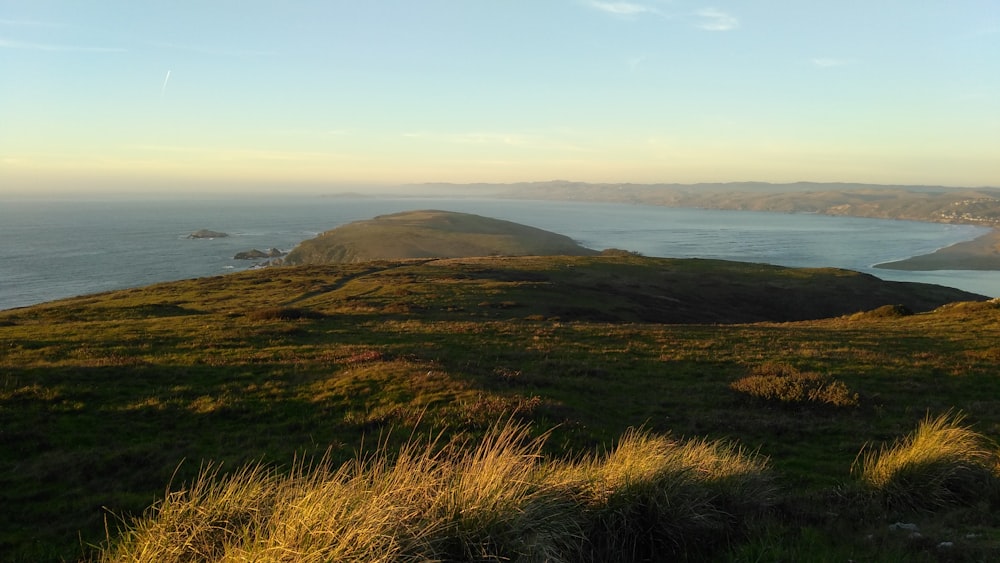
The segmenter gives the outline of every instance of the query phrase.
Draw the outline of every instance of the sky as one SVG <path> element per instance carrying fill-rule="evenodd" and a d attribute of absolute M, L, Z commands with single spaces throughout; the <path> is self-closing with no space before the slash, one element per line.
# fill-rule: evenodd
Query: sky
<path fill-rule="evenodd" d="M 587 182 L 676 183 L 748 181 L 783 182 L 805 181 L 1000 187 L 1000 0 L 626 0 L 0 0 L 0 192 L 172 192 L 324 191 L 426 182 L 513 182 L 561 179 Z"/>

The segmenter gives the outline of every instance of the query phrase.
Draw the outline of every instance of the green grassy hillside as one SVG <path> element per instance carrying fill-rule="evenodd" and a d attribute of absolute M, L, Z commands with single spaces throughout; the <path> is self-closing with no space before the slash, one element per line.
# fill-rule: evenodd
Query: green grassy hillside
<path fill-rule="evenodd" d="M 302 243 L 285 258 L 285 262 L 291 265 L 357 262 L 419 258 L 464 257 L 510 255 L 593 255 L 595 251 L 582 247 L 566 236 L 511 222 L 464 213 L 430 210 L 423 210 L 386 215 L 341 226 Z"/>
<path fill-rule="evenodd" d="M 3 561 L 80 559 L 162 498 L 167 487 L 182 491 L 210 461 L 221 476 L 259 462 L 283 475 L 301 461 L 323 456 L 333 468 L 380 444 L 388 456 L 414 435 L 477 444 L 495 422 L 513 417 L 537 436 L 550 431 L 539 452 L 551 460 L 577 460 L 611 450 L 630 427 L 680 439 L 724 440 L 767 458 L 781 495 L 752 534 L 721 542 L 717 557 L 800 560 L 828 552 L 843 560 L 935 560 L 937 543 L 951 540 L 953 560 L 991 559 L 1000 554 L 996 496 L 985 490 L 973 500 L 920 512 L 882 500 L 851 472 L 860 452 L 903 437 L 927 416 L 956 411 L 984 438 L 1000 438 L 1000 309 L 994 301 L 935 286 L 889 283 L 848 271 L 794 269 L 716 261 L 655 259 L 624 254 L 586 257 L 536 257 L 406 261 L 275 268 L 88 296 L 0 313 L 0 537 Z M 924 539 L 916 542 L 887 530 L 896 519 L 919 523 Z"/>

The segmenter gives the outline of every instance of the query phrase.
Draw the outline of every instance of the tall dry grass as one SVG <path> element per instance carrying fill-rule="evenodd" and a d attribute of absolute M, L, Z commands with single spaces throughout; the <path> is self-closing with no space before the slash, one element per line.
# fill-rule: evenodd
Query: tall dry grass
<path fill-rule="evenodd" d="M 161 562 L 215 561 L 376 562 L 444 561 L 627 561 L 722 546 L 747 521 L 774 502 L 775 495 L 766 459 L 720 442 L 678 441 L 640 431 L 629 431 L 612 452 L 575 461 L 546 460 L 541 454 L 545 436 L 532 438 L 526 425 L 511 422 L 495 426 L 478 445 L 463 443 L 440 447 L 436 441 L 412 442 L 392 457 L 383 449 L 337 468 L 323 460 L 311 465 L 300 463 L 284 475 L 258 465 L 223 477 L 217 468 L 207 468 L 193 484 L 169 494 L 103 552 L 100 561 Z"/>
<path fill-rule="evenodd" d="M 854 468 L 861 481 L 879 495 L 887 505 L 907 509 L 921 509 L 930 510 L 977 498 L 995 489 L 996 448 L 982 435 L 962 424 L 965 418 L 960 414 L 947 413 L 934 418 L 926 417 L 912 433 L 888 446 L 883 446 L 877 451 L 862 451 Z"/>
<path fill-rule="evenodd" d="M 586 503 L 589 544 L 583 547 L 588 550 L 586 559 L 593 561 L 622 560 L 655 560 L 667 556 L 691 555 L 704 548 L 725 545 L 730 538 L 775 502 L 777 493 L 765 457 L 748 453 L 729 443 L 718 441 L 679 441 L 637 430 L 630 430 L 621 439 L 614 450 L 603 456 L 590 459 L 571 468 L 585 485 L 583 497 Z"/>

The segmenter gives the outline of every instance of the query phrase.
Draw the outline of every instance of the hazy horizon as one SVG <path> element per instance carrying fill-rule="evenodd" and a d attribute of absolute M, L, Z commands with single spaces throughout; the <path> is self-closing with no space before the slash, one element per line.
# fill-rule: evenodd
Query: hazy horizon
<path fill-rule="evenodd" d="M 967 190 L 1000 191 L 1000 186 L 951 186 L 923 184 L 873 184 L 849 182 L 822 182 L 804 181 L 776 183 L 752 181 L 682 183 L 676 182 L 643 183 L 621 182 L 584 182 L 569 180 L 540 180 L 517 182 L 430 182 L 402 184 L 348 184 L 309 185 L 278 184 L 200 185 L 190 190 L 178 189 L 169 185 L 151 186 L 147 182 L 140 187 L 122 186 L 115 188 L 97 186 L 86 189 L 20 189 L 16 186 L 3 186 L 0 190 L 0 201 L 85 201 L 148 200 L 152 201 L 189 200 L 224 200 L 236 197 L 249 200 L 340 197 L 433 199 L 438 198 L 486 198 L 519 199 L 527 196 L 514 190 L 536 185 L 540 188 L 563 185 L 613 188 L 617 186 L 643 187 L 684 190 L 704 186 L 707 194 L 717 192 L 720 186 L 732 187 L 732 193 L 743 192 L 753 193 L 752 186 L 771 193 L 787 192 L 826 191 L 878 188 L 892 189 Z M 554 200 L 569 201 L 578 199 L 564 195 Z M 583 201 L 594 201 L 593 197 L 582 193 Z"/>
<path fill-rule="evenodd" d="M 1000 60 L 1000 3 L 984 0 L 916 4 L 903 0 L 876 2 L 707 2 L 679 0 L 513 0 L 502 2 L 427 0 L 315 1 L 222 3 L 40 0 L 29 2 L 0 2 L 0 49 L 5 61 L 0 83 L 0 194 L 75 194 L 330 193 L 342 188 L 375 192 L 421 183 L 511 183 L 561 178 L 590 183 L 830 182 L 961 187 L 1000 186 L 1000 74 L 988 71 Z"/>

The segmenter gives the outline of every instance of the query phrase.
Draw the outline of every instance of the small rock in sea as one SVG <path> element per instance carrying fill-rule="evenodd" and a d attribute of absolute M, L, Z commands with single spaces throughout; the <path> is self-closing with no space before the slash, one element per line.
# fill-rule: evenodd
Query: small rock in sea
<path fill-rule="evenodd" d="M 214 238 L 223 238 L 229 236 L 227 233 L 209 230 L 207 229 L 201 229 L 190 234 L 187 238 L 193 239 Z"/>
<path fill-rule="evenodd" d="M 282 258 L 286 253 L 276 248 L 270 248 L 267 252 L 256 249 L 250 249 L 252 250 L 237 253 L 233 258 L 239 260 L 253 260 L 265 258 Z"/>
<path fill-rule="evenodd" d="M 948 541 L 942 541 L 944 542 L 940 542 L 937 546 L 938 549 L 948 549 L 953 547 L 955 543 Z"/>
<path fill-rule="evenodd" d="M 901 530 L 915 532 L 919 529 L 918 525 L 914 523 L 910 523 L 896 522 L 896 523 L 889 525 L 889 531 L 897 531 Z"/>

